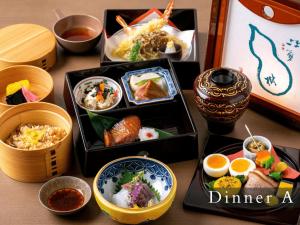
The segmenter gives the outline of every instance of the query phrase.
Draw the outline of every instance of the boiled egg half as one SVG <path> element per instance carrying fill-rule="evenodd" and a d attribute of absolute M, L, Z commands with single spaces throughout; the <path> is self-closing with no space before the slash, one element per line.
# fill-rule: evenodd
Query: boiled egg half
<path fill-rule="evenodd" d="M 228 171 L 230 164 L 228 157 L 222 154 L 211 154 L 207 156 L 206 156 L 203 162 L 203 168 L 207 175 L 217 178 L 221 177 L 228 173 Z"/>
<path fill-rule="evenodd" d="M 251 160 L 247 158 L 237 158 L 232 161 L 231 161 L 229 169 L 230 175 L 233 176 L 243 175 L 246 177 L 248 176 L 249 172 L 253 171 L 257 168 L 256 167 L 255 163 Z"/>

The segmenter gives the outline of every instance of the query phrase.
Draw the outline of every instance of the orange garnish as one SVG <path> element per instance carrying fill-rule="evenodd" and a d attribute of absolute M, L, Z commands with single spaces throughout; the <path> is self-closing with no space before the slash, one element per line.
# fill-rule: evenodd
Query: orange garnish
<path fill-rule="evenodd" d="M 104 82 L 102 82 L 99 84 L 99 88 L 101 92 L 103 92 L 105 88 L 105 86 Z"/>
<path fill-rule="evenodd" d="M 261 151 L 256 153 L 256 158 L 255 163 L 260 166 L 264 166 L 262 165 L 271 158 L 271 153 L 266 150 Z"/>
<path fill-rule="evenodd" d="M 116 98 L 118 95 L 118 90 L 115 90 L 114 95 Z"/>
<path fill-rule="evenodd" d="M 98 92 L 97 96 L 96 94 L 96 100 L 99 101 L 103 101 L 104 100 L 103 96 L 101 92 Z"/>

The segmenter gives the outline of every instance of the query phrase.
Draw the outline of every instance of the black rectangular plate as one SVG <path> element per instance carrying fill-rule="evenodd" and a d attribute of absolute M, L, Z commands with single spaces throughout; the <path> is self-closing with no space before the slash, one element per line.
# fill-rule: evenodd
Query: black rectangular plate
<path fill-rule="evenodd" d="M 268 211 L 268 213 L 262 212 L 258 214 L 252 215 L 246 211 L 235 211 L 234 209 L 230 209 L 230 210 L 220 206 L 218 207 L 214 204 L 208 204 L 205 194 L 202 190 L 202 182 L 201 178 L 202 166 L 198 165 L 193 178 L 186 194 L 183 204 L 184 208 L 197 211 L 203 211 L 229 217 L 234 217 L 243 220 L 258 222 L 267 224 L 282 225 L 295 225 L 299 224 L 299 216 L 300 210 L 298 202 L 296 207 L 288 207 L 274 211 Z M 215 135 L 211 135 L 208 140 L 204 151 L 204 155 L 211 154 L 217 150 L 233 144 L 242 143 L 243 141 L 238 139 Z M 290 155 L 299 168 L 300 151 L 299 149 L 289 148 L 287 147 L 275 146 L 275 148 L 283 151 Z"/>
<path fill-rule="evenodd" d="M 75 150 L 79 160 L 83 174 L 86 176 L 93 176 L 105 164 L 110 161 L 120 157 L 136 155 L 147 155 L 167 163 L 192 159 L 198 157 L 198 141 L 196 128 L 192 120 L 181 91 L 172 65 L 169 60 L 165 59 L 155 60 L 133 63 L 105 66 L 98 68 L 68 72 L 65 78 L 65 85 L 64 96 L 68 112 L 76 116 L 76 120 L 73 131 Z M 104 147 L 103 143 L 96 135 L 86 112 L 77 105 L 73 94 L 73 90 L 76 84 L 81 80 L 91 76 L 107 76 L 117 81 L 123 89 L 123 98 L 118 107 L 100 114 L 121 119 L 129 115 L 136 115 L 140 117 L 143 126 L 153 127 L 173 133 L 174 136 L 162 139 L 140 142 L 136 142 L 110 147 Z M 136 106 L 128 101 L 121 79 L 125 72 L 145 68 L 156 67 L 156 65 L 169 70 L 178 93 L 173 100 Z"/>
<path fill-rule="evenodd" d="M 192 89 L 194 80 L 200 73 L 200 68 L 199 45 L 199 41 L 197 19 L 197 9 L 173 9 L 170 19 L 180 30 L 195 30 L 195 34 L 192 45 L 192 50 L 191 55 L 189 59 L 185 61 L 171 61 L 174 67 L 177 74 L 178 78 L 180 84 L 183 89 Z M 121 15 L 128 24 L 141 15 L 148 11 L 148 9 L 107 9 L 104 13 L 104 29 L 108 37 L 112 35 L 116 32 L 121 29 L 121 26 L 117 23 L 115 19 L 117 15 Z M 105 55 L 104 49 L 105 43 L 105 35 L 102 35 L 100 43 L 100 65 L 109 65 L 121 63 L 125 62 L 114 62 L 109 60 Z M 163 8 L 159 10 L 163 12 Z"/>

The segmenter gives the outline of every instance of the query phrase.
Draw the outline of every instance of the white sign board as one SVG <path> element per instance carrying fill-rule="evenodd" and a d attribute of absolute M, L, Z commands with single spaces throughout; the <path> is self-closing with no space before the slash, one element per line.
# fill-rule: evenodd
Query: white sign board
<path fill-rule="evenodd" d="M 283 24 L 271 21 L 257 15 L 247 8 L 237 0 L 229 1 L 226 31 L 224 39 L 223 53 L 222 57 L 221 66 L 234 68 L 242 71 L 250 78 L 253 88 L 251 92 L 285 108 L 300 113 L 300 24 Z M 266 13 L 270 13 L 271 17 L 273 12 L 271 8 L 266 8 Z"/>

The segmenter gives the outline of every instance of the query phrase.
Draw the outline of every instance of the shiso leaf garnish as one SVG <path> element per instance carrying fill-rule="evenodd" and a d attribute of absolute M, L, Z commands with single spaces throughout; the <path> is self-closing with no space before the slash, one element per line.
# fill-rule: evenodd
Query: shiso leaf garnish
<path fill-rule="evenodd" d="M 134 177 L 138 176 L 137 175 L 133 173 L 126 170 L 123 175 L 119 180 L 116 185 L 115 189 L 115 193 L 117 193 L 122 189 L 122 185 L 126 184 L 132 181 Z"/>
<path fill-rule="evenodd" d="M 160 140 L 161 138 L 165 138 L 169 137 L 174 136 L 173 134 L 156 128 L 154 128 L 157 133 L 158 131 Z"/>
<path fill-rule="evenodd" d="M 242 184 L 245 183 L 246 179 L 247 178 L 243 175 L 237 175 L 236 178 L 238 178 L 241 182 Z"/>
<path fill-rule="evenodd" d="M 115 118 L 111 117 L 104 116 L 88 111 L 87 112 L 87 113 L 90 119 L 92 125 L 98 137 L 102 140 L 103 140 L 104 130 L 108 130 L 112 128 L 114 124 L 116 124 L 119 120 Z"/>

